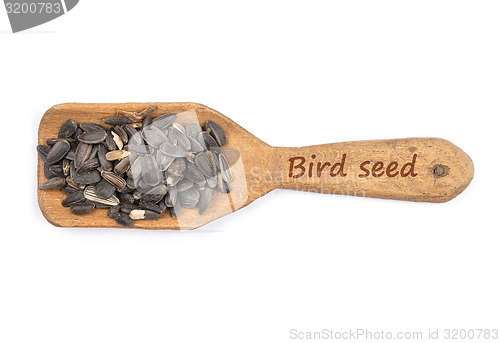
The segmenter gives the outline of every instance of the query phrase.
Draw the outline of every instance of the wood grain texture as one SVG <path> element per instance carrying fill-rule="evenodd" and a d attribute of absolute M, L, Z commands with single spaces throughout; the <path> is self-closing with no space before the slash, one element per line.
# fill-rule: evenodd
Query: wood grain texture
<path fill-rule="evenodd" d="M 158 106 L 152 117 L 165 113 L 178 113 L 194 110 L 201 125 L 210 120 L 217 122 L 226 131 L 228 155 L 235 179 L 231 184 L 232 190 L 229 196 L 217 194 L 204 214 L 200 216 L 196 209 L 189 210 L 183 209 L 178 219 L 171 218 L 165 212 L 159 220 L 135 221 L 134 228 L 147 229 L 194 229 L 246 206 L 275 188 L 293 189 L 318 192 L 415 201 L 442 202 L 452 199 L 465 189 L 472 179 L 474 171 L 471 159 L 461 150 L 446 140 L 434 138 L 417 138 L 337 143 L 297 148 L 271 147 L 222 114 L 201 104 L 191 103 L 141 103 L 95 104 L 68 103 L 54 106 L 45 113 L 40 122 L 38 134 L 38 144 L 45 144 L 46 139 L 56 137 L 60 126 L 68 119 L 73 119 L 79 123 L 90 122 L 102 124 L 102 118 L 115 115 L 116 110 L 139 111 L 151 105 Z M 106 216 L 106 209 L 97 209 L 83 216 L 74 215 L 61 205 L 65 193 L 56 190 L 46 191 L 38 190 L 39 206 L 46 219 L 55 226 L 72 227 L 118 227 L 114 221 Z M 416 153 L 417 157 L 414 170 L 416 177 L 372 177 L 360 178 L 360 164 L 369 160 L 371 166 L 380 160 L 386 167 L 395 160 L 400 167 L 412 159 Z M 310 177 L 307 169 L 303 176 L 296 178 L 290 175 L 290 158 L 300 156 L 305 159 L 304 165 L 305 169 L 311 161 L 315 167 L 318 161 L 333 164 L 340 161 L 345 153 L 344 176 L 330 176 L 329 165 L 325 167 L 321 176 L 313 169 Z M 38 162 L 38 185 L 46 181 L 43 171 L 43 162 Z M 446 175 L 436 174 L 436 166 L 443 166 Z M 300 168 L 294 168 L 294 175 L 300 172 Z"/>

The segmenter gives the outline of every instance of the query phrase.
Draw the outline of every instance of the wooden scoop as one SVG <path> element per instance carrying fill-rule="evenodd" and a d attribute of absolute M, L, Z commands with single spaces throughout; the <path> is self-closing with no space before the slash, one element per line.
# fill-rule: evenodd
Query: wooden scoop
<path fill-rule="evenodd" d="M 212 119 L 226 131 L 228 149 L 235 152 L 228 157 L 234 177 L 230 194 L 216 194 L 205 213 L 201 216 L 196 209 L 183 209 L 176 220 L 165 213 L 158 220 L 136 220 L 133 228 L 148 229 L 194 229 L 243 207 L 276 188 L 389 199 L 426 202 L 446 202 L 460 194 L 471 182 L 474 172 L 472 160 L 460 149 L 448 141 L 437 138 L 415 138 L 346 142 L 303 147 L 273 147 L 260 140 L 230 119 L 218 112 L 203 105 L 194 103 L 143 103 L 97 104 L 68 103 L 55 106 L 48 110 L 41 120 L 38 135 L 38 144 L 45 144 L 46 139 L 56 137 L 60 126 L 68 119 L 73 119 L 79 123 L 88 122 L 102 123 L 102 118 L 116 115 L 116 110 L 140 111 L 148 106 L 157 105 L 153 117 L 165 113 L 180 113 L 194 109 L 201 125 Z M 105 209 L 96 209 L 85 215 L 79 216 L 73 214 L 60 203 L 67 196 L 60 190 L 38 190 L 39 205 L 44 216 L 53 225 L 67 227 L 117 227 L 115 221 L 108 217 Z M 43 162 L 38 162 L 38 185 L 46 181 L 43 171 Z"/>

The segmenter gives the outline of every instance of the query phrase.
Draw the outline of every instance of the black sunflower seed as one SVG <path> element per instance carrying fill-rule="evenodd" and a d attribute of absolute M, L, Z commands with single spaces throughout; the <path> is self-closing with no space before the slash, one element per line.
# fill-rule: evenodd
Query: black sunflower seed
<path fill-rule="evenodd" d="M 81 134 L 78 138 L 79 141 L 82 142 L 89 144 L 95 144 L 103 142 L 106 139 L 107 135 L 106 131 L 102 130 L 93 130 L 91 131 L 87 131 Z"/>
<path fill-rule="evenodd" d="M 100 174 L 97 170 L 93 170 L 93 171 L 87 173 L 81 174 L 79 174 L 74 177 L 73 176 L 73 181 L 78 184 L 88 185 L 96 183 L 100 181 L 101 180 L 101 176 Z"/>
<path fill-rule="evenodd" d="M 107 117 L 103 119 L 104 123 L 114 126 L 119 125 L 124 125 L 133 123 L 133 120 L 129 119 L 130 118 L 118 117 Z"/>
<path fill-rule="evenodd" d="M 72 205 L 77 203 L 81 203 L 85 201 L 87 199 L 85 199 L 83 191 L 78 191 L 69 195 L 62 201 L 62 205 L 65 207 L 68 207 Z"/>
<path fill-rule="evenodd" d="M 115 222 L 121 226 L 126 227 L 132 227 L 133 225 L 133 220 L 128 216 L 122 213 L 115 213 L 117 214 L 113 214 L 111 218 L 115 220 Z"/>
<path fill-rule="evenodd" d="M 89 131 L 102 130 L 106 130 L 103 126 L 95 123 L 83 123 L 79 125 L 83 131 Z"/>
<path fill-rule="evenodd" d="M 66 185 L 66 181 L 65 178 L 61 177 L 55 177 L 53 178 L 52 178 L 43 183 L 38 189 L 45 190 L 61 189 Z"/>
<path fill-rule="evenodd" d="M 226 136 L 224 131 L 221 126 L 213 121 L 209 120 L 206 124 L 206 129 L 214 139 L 215 139 L 219 146 L 222 146 L 226 144 Z"/>
<path fill-rule="evenodd" d="M 50 149 L 48 146 L 42 145 L 38 145 L 36 149 L 37 149 L 38 157 L 44 162 L 46 162 L 46 157 Z"/>
<path fill-rule="evenodd" d="M 70 149 L 70 145 L 68 141 L 64 139 L 61 139 L 56 142 L 49 151 L 46 156 L 46 163 L 53 164 L 61 160 L 67 153 Z"/>
<path fill-rule="evenodd" d="M 78 215 L 82 215 L 88 213 L 95 208 L 95 204 L 91 203 L 75 203 L 70 206 L 70 211 L 74 214 Z"/>
<path fill-rule="evenodd" d="M 95 187 L 96 187 L 96 194 L 101 197 L 106 199 L 112 196 L 116 190 L 115 186 L 110 183 L 105 179 L 103 179 L 97 183 Z"/>
<path fill-rule="evenodd" d="M 58 135 L 59 138 L 63 138 L 65 139 L 69 138 L 75 134 L 78 128 L 77 124 L 74 120 L 70 119 L 68 119 L 60 128 Z"/>
<path fill-rule="evenodd" d="M 90 156 L 93 148 L 92 145 L 84 143 L 85 142 L 80 142 L 77 147 L 75 153 L 75 167 L 78 168 L 82 165 L 82 163 L 86 161 Z"/>

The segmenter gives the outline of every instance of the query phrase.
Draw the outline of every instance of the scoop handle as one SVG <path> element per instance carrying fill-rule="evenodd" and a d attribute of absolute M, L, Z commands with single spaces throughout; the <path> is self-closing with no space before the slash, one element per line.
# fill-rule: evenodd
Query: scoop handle
<path fill-rule="evenodd" d="M 378 140 L 349 142 L 292 148 L 278 147 L 274 148 L 275 173 L 273 180 L 275 188 L 291 189 L 324 193 L 425 202 L 446 202 L 460 194 L 471 182 L 474 172 L 473 162 L 467 154 L 447 140 L 436 138 L 409 138 L 405 139 Z"/>

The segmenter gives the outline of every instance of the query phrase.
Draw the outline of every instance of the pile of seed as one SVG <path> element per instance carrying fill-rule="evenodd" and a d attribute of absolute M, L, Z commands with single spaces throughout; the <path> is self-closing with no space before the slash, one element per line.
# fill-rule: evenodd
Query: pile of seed
<path fill-rule="evenodd" d="M 114 219 L 120 226 L 131 227 L 134 220 L 145 219 L 150 220 L 160 218 L 162 212 L 168 210 L 171 217 L 176 218 L 181 208 L 198 208 L 199 215 L 203 214 L 208 207 L 214 192 L 226 193 L 230 192 L 229 183 L 233 177 L 228 161 L 220 148 L 227 142 L 224 130 L 216 123 L 212 121 L 206 122 L 204 131 L 197 121 L 190 122 L 184 126 L 176 122 L 177 114 L 164 114 L 152 119 L 151 114 L 157 107 L 151 106 L 140 112 L 118 111 L 115 117 L 103 118 L 103 125 L 92 123 L 77 123 L 70 119 L 61 126 L 57 138 L 47 139 L 46 144 L 37 146 L 38 157 L 44 162 L 44 174 L 48 180 L 39 187 L 42 190 L 62 189 L 68 196 L 62 201 L 62 206 L 69 207 L 72 214 L 83 215 L 97 208 L 108 208 L 108 216 Z"/>

